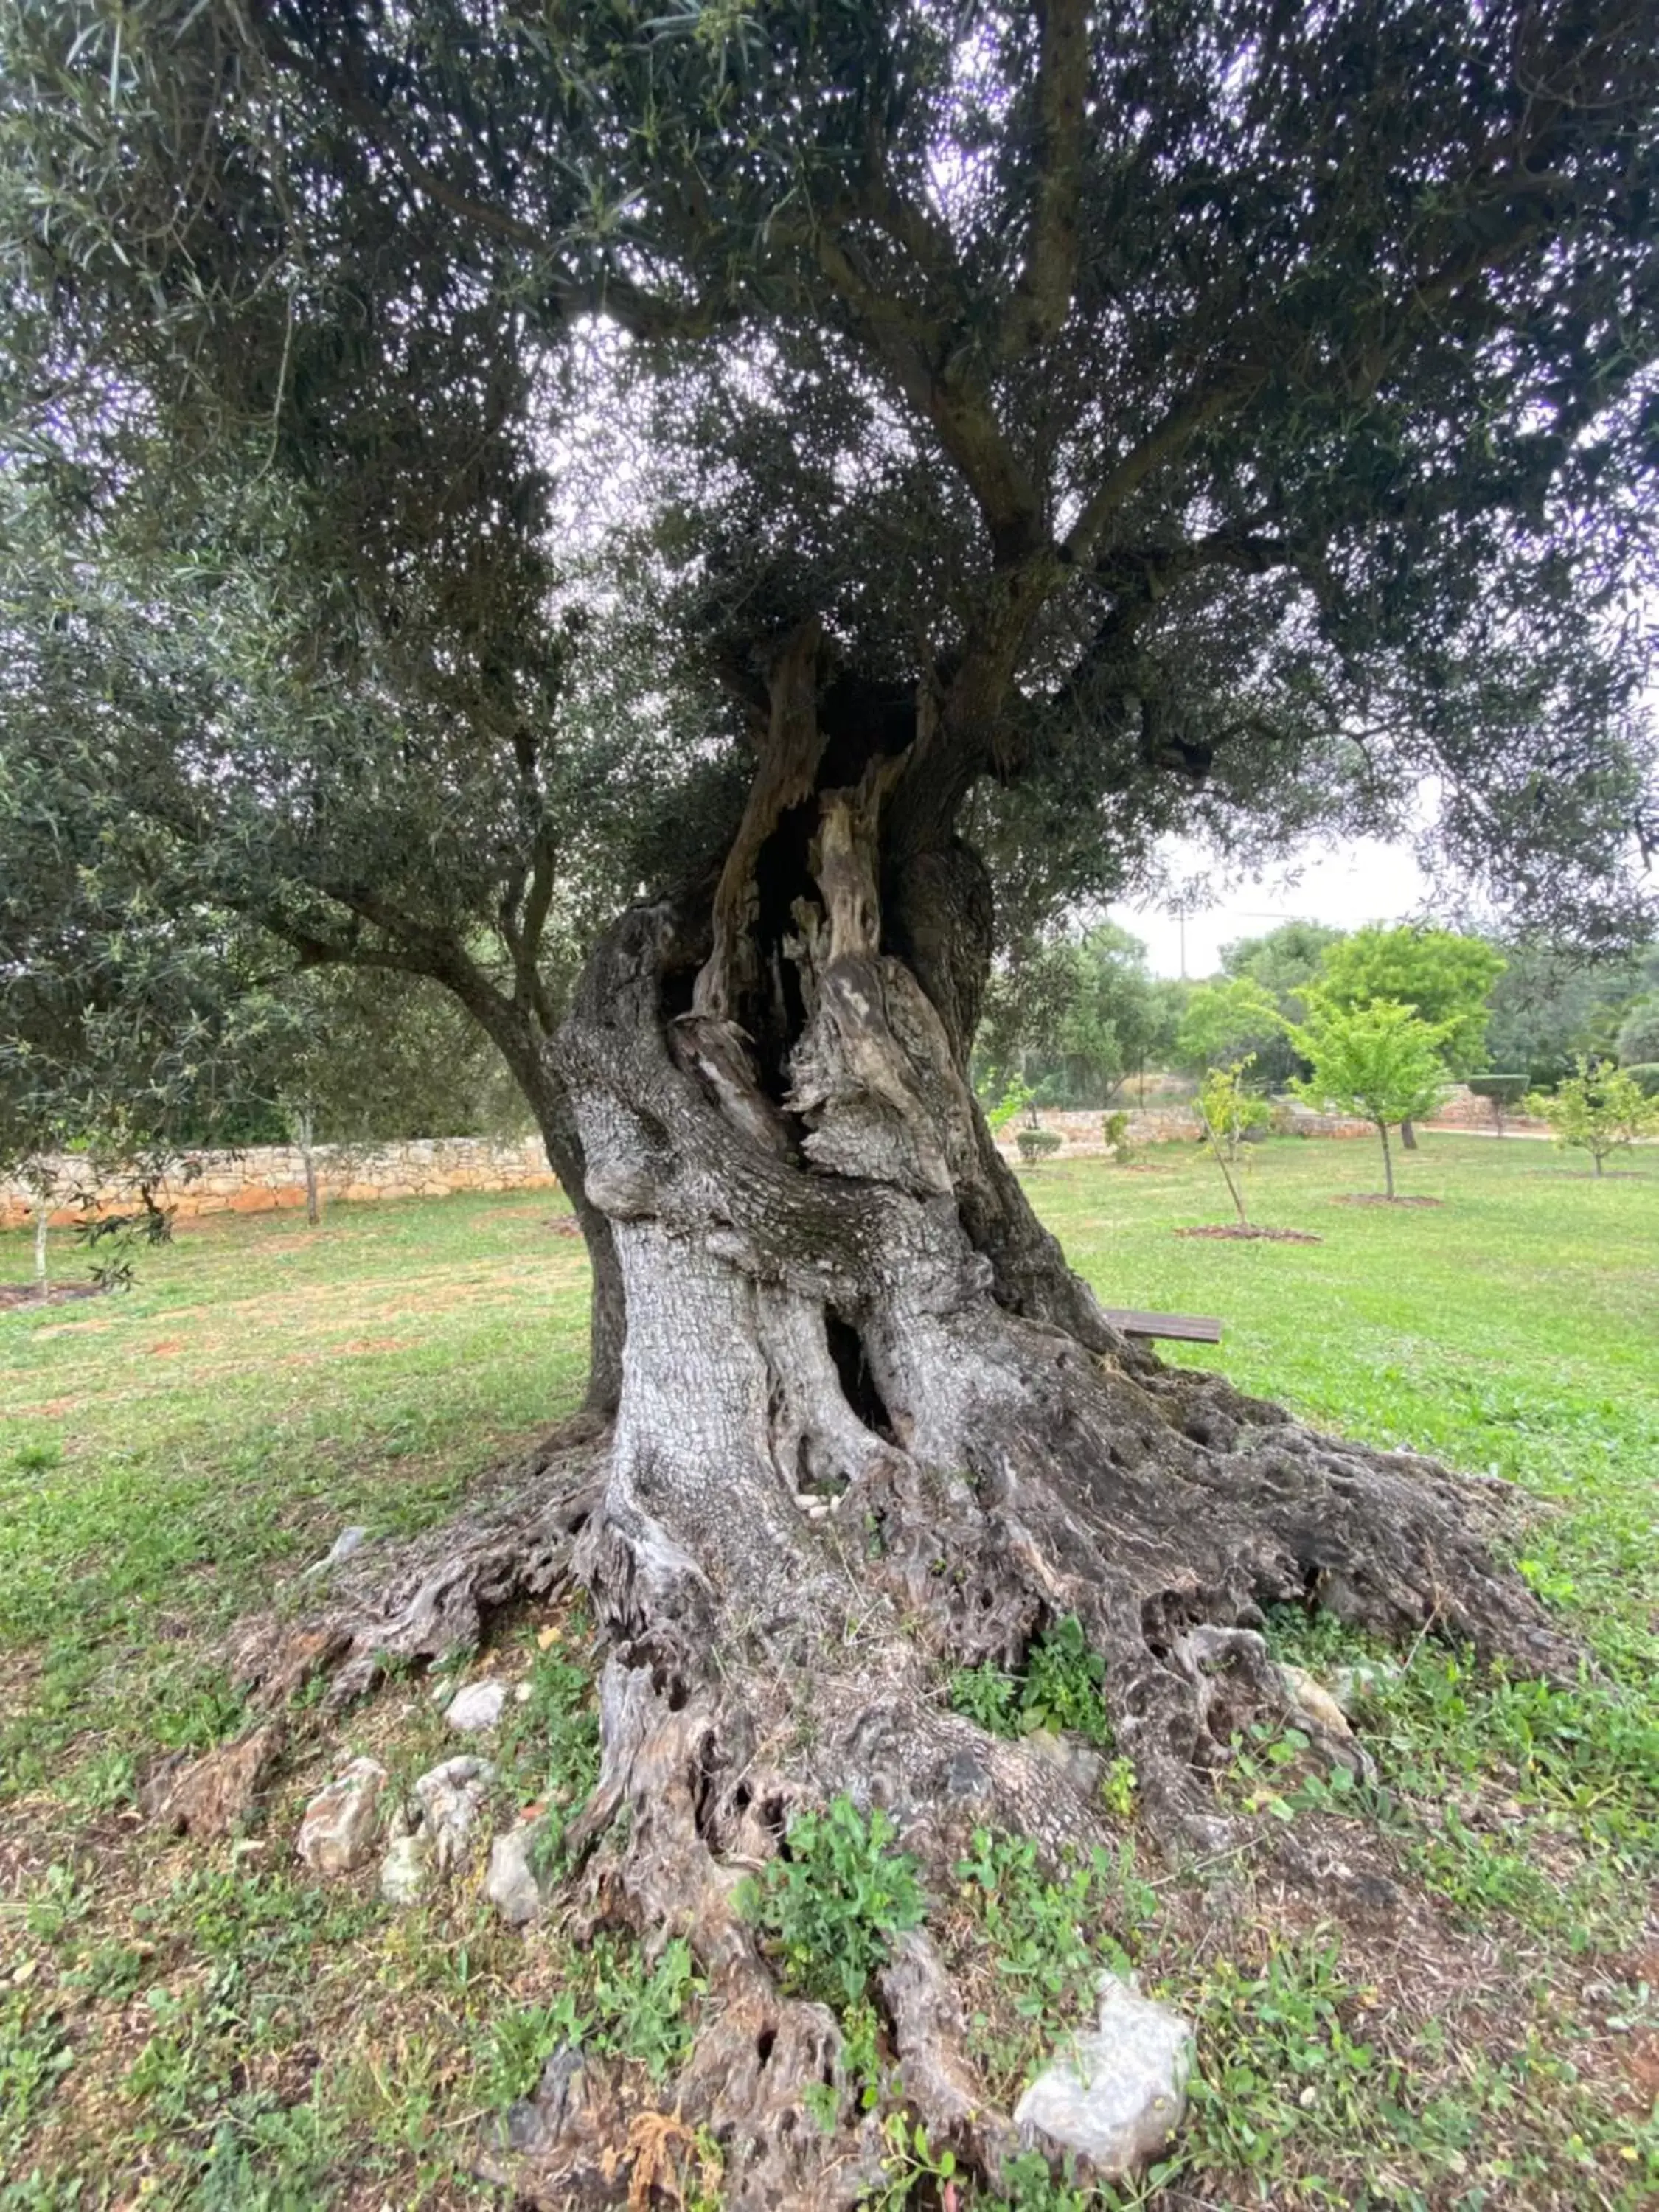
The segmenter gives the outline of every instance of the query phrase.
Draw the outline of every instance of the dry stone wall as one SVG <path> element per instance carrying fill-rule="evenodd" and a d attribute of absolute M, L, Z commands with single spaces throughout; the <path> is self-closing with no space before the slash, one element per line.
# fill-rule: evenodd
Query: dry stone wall
<path fill-rule="evenodd" d="M 1492 1132 L 1498 1127 L 1492 1104 L 1487 1099 L 1474 1095 L 1463 1084 L 1453 1086 L 1425 1127 Z M 1548 1122 L 1510 1108 L 1504 1112 L 1504 1130 L 1518 1133 L 1550 1133 Z"/>
<path fill-rule="evenodd" d="M 325 1202 L 435 1197 L 462 1190 L 502 1191 L 551 1188 L 557 1184 L 538 1137 L 499 1142 L 479 1139 L 421 1139 L 365 1148 L 319 1146 L 315 1150 L 319 1186 Z M 255 1146 L 239 1152 L 203 1152 L 183 1163 L 158 1186 L 157 1197 L 183 1218 L 220 1212 L 268 1212 L 304 1206 L 305 1174 L 302 1155 L 295 1146 Z M 33 1196 L 21 1183 L 0 1183 L 0 1227 L 18 1227 L 33 1218 Z M 136 1201 L 131 1183 L 110 1182 L 94 1194 L 94 1210 L 103 1214 L 130 1210 Z M 68 1158 L 60 1163 L 56 1188 L 67 1198 L 77 1190 L 81 1164 Z M 52 1220 L 64 1226 L 83 1218 L 82 1208 L 65 1203 L 54 1212 Z"/>
<path fill-rule="evenodd" d="M 1202 1134 L 1198 1117 L 1190 1103 L 1130 1110 L 1127 1133 L 1132 1144 L 1145 1146 L 1199 1142 Z M 1100 1110 L 1054 1110 L 1040 1109 L 1040 1126 L 1062 1137 L 1063 1147 L 1059 1158 L 1100 1156 L 1109 1151 L 1103 1133 L 1103 1113 Z M 1359 1138 L 1375 1134 L 1369 1122 L 1316 1113 L 1298 1103 L 1281 1103 L 1274 1110 L 1291 1133 L 1312 1137 Z M 1003 1155 L 1017 1161 L 1019 1129 L 1031 1126 L 1023 1115 L 1000 1130 L 997 1140 Z"/>
<path fill-rule="evenodd" d="M 316 1152 L 322 1195 L 328 1203 L 442 1196 L 459 1190 L 502 1191 L 557 1187 L 538 1138 L 497 1142 L 481 1139 L 413 1139 L 371 1149 L 319 1146 Z M 166 1179 L 158 1194 L 182 1218 L 222 1212 L 270 1212 L 304 1206 L 304 1164 L 295 1146 L 258 1146 L 195 1155 Z M 1137 1146 L 1196 1142 L 1201 1132 L 1190 1103 L 1171 1103 L 1130 1111 L 1129 1136 Z M 1102 1112 L 1042 1110 L 1040 1123 L 1064 1139 L 1061 1157 L 1095 1157 L 1105 1153 Z M 1370 1136 L 1369 1123 L 1318 1115 L 1297 1104 L 1281 1109 L 1295 1134 L 1342 1138 Z M 1491 1128 L 1488 1104 L 1458 1086 L 1429 1125 L 1455 1128 Z M 21 1227 L 33 1219 L 33 1196 L 23 1184 L 0 1182 L 0 1228 Z M 111 1182 L 95 1194 L 95 1211 L 104 1213 L 129 1210 L 136 1201 L 131 1184 Z M 1022 1117 L 1001 1129 L 997 1140 L 1005 1157 L 1016 1161 Z M 78 1190 L 79 1162 L 61 1161 L 58 1188 L 66 1195 Z M 57 1226 L 83 1218 L 82 1207 L 64 1203 L 51 1217 Z M 1505 1126 L 1518 1132 L 1546 1127 L 1511 1114 Z"/>

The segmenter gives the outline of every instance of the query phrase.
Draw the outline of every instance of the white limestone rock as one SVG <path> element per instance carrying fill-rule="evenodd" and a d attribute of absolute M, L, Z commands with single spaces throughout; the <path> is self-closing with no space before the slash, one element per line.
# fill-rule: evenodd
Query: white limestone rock
<path fill-rule="evenodd" d="M 1109 1975 L 1101 1978 L 1098 2027 L 1079 2033 L 1024 2092 L 1012 2116 L 1024 2142 L 1084 2156 L 1102 2179 L 1128 2178 L 1167 2147 L 1184 2115 L 1194 2047 L 1191 2025 L 1169 2008 L 1142 1996 L 1132 1981 Z"/>
<path fill-rule="evenodd" d="M 1329 1690 L 1313 1675 L 1295 1665 L 1281 1662 L 1278 1671 L 1290 1701 L 1298 1712 L 1332 1735 L 1344 1738 L 1352 1734 L 1345 1711 Z"/>
<path fill-rule="evenodd" d="M 354 1871 L 368 1857 L 378 1823 L 380 1795 L 387 1779 L 386 1770 L 373 1759 L 362 1757 L 353 1760 L 340 1777 L 329 1784 L 307 1805 L 296 1841 L 296 1854 L 313 1871 L 330 1877 Z"/>
<path fill-rule="evenodd" d="M 526 1822 L 494 1838 L 484 1892 L 507 1926 L 524 1927 L 539 1917 L 544 1901 L 532 1867 L 532 1854 L 545 1822 L 539 1819 Z"/>
<path fill-rule="evenodd" d="M 422 1827 L 436 1872 L 447 1875 L 465 1857 L 469 1839 L 494 1778 L 495 1768 L 488 1760 L 465 1754 L 443 1762 L 416 1779 L 413 1792 L 422 1816 Z"/>
<path fill-rule="evenodd" d="M 465 1733 L 483 1733 L 497 1726 L 507 1699 L 507 1685 L 500 1680 L 480 1680 L 465 1686 L 450 1702 L 445 1716 L 450 1727 Z"/>
<path fill-rule="evenodd" d="M 379 1879 L 381 1893 L 387 1904 L 404 1910 L 420 1902 L 427 1894 L 431 1881 L 431 1854 L 427 1832 L 422 1829 L 393 1837 L 381 1867 Z"/>

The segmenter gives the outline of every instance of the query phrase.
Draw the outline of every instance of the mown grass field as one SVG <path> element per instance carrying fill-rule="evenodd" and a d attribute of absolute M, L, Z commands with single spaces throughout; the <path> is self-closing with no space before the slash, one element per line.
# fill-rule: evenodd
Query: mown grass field
<path fill-rule="evenodd" d="M 1545 1146 L 1428 1135 L 1401 1185 L 1445 1204 L 1395 1212 L 1330 1202 L 1376 1182 L 1364 1145 L 1276 1142 L 1251 1167 L 1258 1218 L 1320 1234 L 1318 1246 L 1182 1240 L 1176 1227 L 1227 1218 L 1218 1178 L 1183 1147 L 1132 1170 L 1064 1158 L 1029 1173 L 1036 1204 L 1109 1303 L 1220 1314 L 1232 1378 L 1339 1430 L 1516 1479 L 1540 1501 L 1520 1545 L 1524 1572 L 1587 1644 L 1577 1686 L 1492 1680 L 1430 1642 L 1375 1681 L 1356 1716 L 1379 1779 L 1349 1791 L 1310 1769 L 1294 1740 L 1250 1740 L 1224 1790 L 1288 1848 L 1173 1871 L 1137 1846 L 1131 1777 L 1115 1780 L 1121 1851 L 1072 1870 L 1039 1869 L 993 1839 L 932 1914 L 969 1998 L 987 2089 L 1001 2098 L 1083 2011 L 1098 1965 L 1128 1960 L 1198 2021 L 1200 2081 L 1177 2153 L 1136 2192 L 1091 2198 L 1028 2180 L 1003 2202 L 1036 2212 L 1100 2204 L 1644 2208 L 1659 2196 L 1659 1154 L 1600 1184 Z M 397 1680 L 342 1722 L 301 1711 L 281 1781 L 246 1835 L 225 1844 L 171 1841 L 140 1819 L 135 1792 L 156 1758 L 234 1736 L 245 1715 L 218 1654 L 224 1631 L 353 1522 L 386 1539 L 443 1516 L 472 1481 L 567 1411 L 579 1395 L 586 1284 L 580 1244 L 548 1229 L 557 1202 L 538 1194 L 337 1209 L 317 1233 L 289 1214 L 189 1224 L 125 1297 L 0 1318 L 0 2207 L 457 2205 L 488 2198 L 468 2169 L 479 2129 L 574 2029 L 651 2087 L 671 2075 L 702 1995 L 679 1948 L 647 1959 L 621 1939 L 576 1953 L 556 1922 L 525 1939 L 496 1927 L 472 1877 L 411 1914 L 383 1906 L 373 1877 L 319 1886 L 290 1856 L 303 1801 L 354 1752 L 371 1749 L 404 1782 L 449 1748 L 424 1683 Z M 583 1624 L 570 1613 L 507 1621 L 489 1663 L 530 1688 L 502 1749 L 501 1818 L 592 1757 Z M 1321 1673 L 1369 1655 L 1323 1622 L 1274 1623 L 1279 1650 Z M 939 2204 L 942 2183 L 895 2136 L 885 2204 Z M 685 2147 L 685 2202 L 719 2203 L 717 2147 Z M 27 1276 L 27 1239 L 0 1237 L 0 1280 Z"/>

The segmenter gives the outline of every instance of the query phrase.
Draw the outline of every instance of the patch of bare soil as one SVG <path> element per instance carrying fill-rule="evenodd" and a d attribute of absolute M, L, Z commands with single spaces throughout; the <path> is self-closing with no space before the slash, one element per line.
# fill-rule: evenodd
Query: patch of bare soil
<path fill-rule="evenodd" d="M 1438 1198 L 1423 1195 L 1407 1195 L 1390 1198 L 1386 1194 L 1365 1193 L 1339 1195 L 1332 1199 L 1330 1202 L 1340 1205 L 1389 1206 L 1408 1208 L 1438 1207 L 1445 1202 Z"/>
<path fill-rule="evenodd" d="M 50 1285 L 44 1300 L 35 1283 L 20 1285 L 0 1285 L 0 1312 L 32 1304 L 56 1304 L 107 1295 L 106 1287 L 99 1283 Z"/>
<path fill-rule="evenodd" d="M 1315 1245 L 1323 1241 L 1318 1235 L 1289 1229 L 1232 1224 L 1194 1226 L 1177 1228 L 1172 1233 L 1182 1237 L 1242 1241 L 1266 1241 Z"/>

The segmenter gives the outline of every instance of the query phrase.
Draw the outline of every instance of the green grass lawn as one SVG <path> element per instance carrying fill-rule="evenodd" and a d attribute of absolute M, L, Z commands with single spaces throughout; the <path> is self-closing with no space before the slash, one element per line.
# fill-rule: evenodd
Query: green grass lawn
<path fill-rule="evenodd" d="M 1344 1794 L 1280 1739 L 1245 1742 L 1227 1796 L 1302 1844 L 1301 1857 L 1169 1872 L 1136 1850 L 1131 1778 L 1118 1777 L 1126 1834 L 1121 1862 L 1060 1878 L 991 1857 L 945 1913 L 988 2083 L 999 2096 L 1077 2012 L 1099 1960 L 1127 1956 L 1199 2021 L 1201 2081 L 1178 2155 L 1149 2200 L 1176 2206 L 1644 2207 L 1659 2192 L 1659 1155 L 1597 1183 L 1549 1147 L 1427 1135 L 1401 1186 L 1444 1205 L 1391 1211 L 1331 1202 L 1377 1182 L 1376 1154 L 1363 1143 L 1274 1142 L 1252 1158 L 1256 1218 L 1318 1233 L 1320 1245 L 1186 1241 L 1175 1229 L 1227 1218 L 1219 1178 L 1195 1152 L 1170 1146 L 1136 1170 L 1064 1158 L 1028 1173 L 1033 1200 L 1108 1303 L 1219 1315 L 1224 1344 L 1194 1356 L 1334 1429 L 1516 1479 L 1545 1501 L 1523 1537 L 1522 1571 L 1595 1656 L 1577 1688 L 1492 1680 L 1431 1645 L 1378 1684 L 1359 1717 L 1378 1780 Z M 342 1723 L 304 1713 L 268 1816 L 234 1844 L 172 1843 L 140 1820 L 136 1788 L 155 1758 L 234 1735 L 243 1711 L 217 1653 L 224 1629 L 353 1521 L 389 1535 L 441 1518 L 476 1478 L 572 1407 L 580 1389 L 586 1267 L 545 1194 L 336 1208 L 319 1232 L 289 1213 L 185 1224 L 123 1297 L 0 1316 L 0 2207 L 406 2205 L 476 2202 L 465 2166 L 479 2116 L 525 2088 L 579 2008 L 588 2042 L 655 2078 L 670 2063 L 699 1991 L 685 1960 L 572 1954 L 555 1935 L 507 1936 L 469 1881 L 415 1915 L 392 1915 L 367 1877 L 322 1888 L 292 1871 L 290 1838 L 304 1797 L 359 1748 L 410 1776 L 444 1748 L 423 1685 L 398 1680 Z M 569 1689 L 581 1625 L 563 1616 L 507 1623 L 495 1662 L 528 1683 L 538 1729 L 503 1759 L 503 1811 L 575 1750 Z M 1327 1623 L 1275 1622 L 1280 1650 L 1319 1670 L 1367 1654 Z M 1374 1928 L 1335 1908 L 1335 1865 L 1397 1886 Z M 938 2203 L 915 2158 L 895 2154 L 889 2203 Z M 1016 2206 L 1048 2212 L 1096 2200 L 1027 2185 Z M 23 1236 L 0 1237 L 0 1282 L 29 1272 Z"/>

